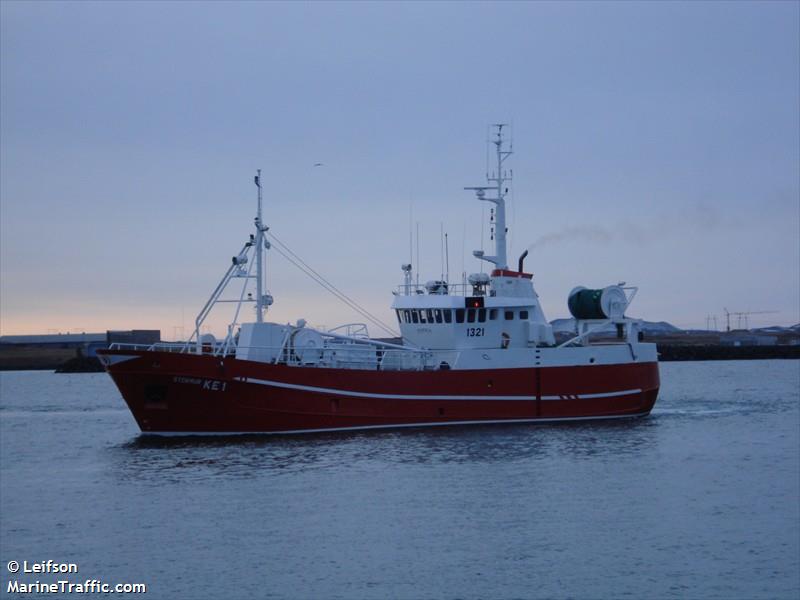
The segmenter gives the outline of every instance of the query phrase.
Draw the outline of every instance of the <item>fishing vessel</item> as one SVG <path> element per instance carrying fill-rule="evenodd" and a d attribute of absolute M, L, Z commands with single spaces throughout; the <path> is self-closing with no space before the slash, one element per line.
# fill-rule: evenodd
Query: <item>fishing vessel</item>
<path fill-rule="evenodd" d="M 400 331 L 397 339 L 372 338 L 366 324 L 349 324 L 330 330 L 312 328 L 302 319 L 291 325 L 266 321 L 273 298 L 265 288 L 266 255 L 274 249 L 354 306 L 353 301 L 322 277 L 274 235 L 263 221 L 261 173 L 255 177 L 258 199 L 255 232 L 248 237 L 196 319 L 193 334 L 187 342 L 146 345 L 118 344 L 97 352 L 144 434 L 178 435 L 201 434 L 291 433 L 359 429 L 503 423 L 525 423 L 642 417 L 649 414 L 658 396 L 659 374 L 655 344 L 641 342 L 640 320 L 625 316 L 637 290 L 622 283 L 593 290 L 578 286 L 568 294 L 567 303 L 576 323 L 574 333 L 558 343 L 534 289 L 532 274 L 524 271 L 525 251 L 512 269 L 507 258 L 506 196 L 511 175 L 504 166 L 512 151 L 505 138 L 504 125 L 497 124 L 491 136 L 495 169 L 486 175 L 487 185 L 463 188 L 474 192 L 478 201 L 489 203 L 494 255 L 475 250 L 472 255 L 490 264 L 490 271 L 471 274 L 455 284 L 445 277 L 421 283 L 411 264 L 402 264 L 403 282 L 393 293 L 392 307 Z M 222 340 L 203 333 L 203 325 L 213 309 L 223 303 L 236 308 Z M 241 318 L 248 306 L 255 309 L 252 323 Z M 382 325 L 376 317 L 359 308 L 370 323 Z"/>

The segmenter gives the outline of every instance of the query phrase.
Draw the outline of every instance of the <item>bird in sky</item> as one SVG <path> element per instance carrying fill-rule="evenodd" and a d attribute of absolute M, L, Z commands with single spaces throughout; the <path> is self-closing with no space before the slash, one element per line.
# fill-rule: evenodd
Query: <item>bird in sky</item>
<path fill-rule="evenodd" d="M 320 162 L 313 164 L 314 167 L 319 167 L 324 166 L 324 164 Z"/>

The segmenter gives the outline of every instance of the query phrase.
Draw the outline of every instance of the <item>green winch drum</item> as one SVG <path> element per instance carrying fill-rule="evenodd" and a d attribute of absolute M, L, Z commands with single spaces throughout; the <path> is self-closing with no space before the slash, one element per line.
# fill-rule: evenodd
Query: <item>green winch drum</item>
<path fill-rule="evenodd" d="M 616 317 L 622 317 L 627 304 L 627 300 L 624 291 L 618 286 L 611 286 L 601 289 L 590 289 L 580 286 L 573 289 L 568 296 L 568 308 L 573 317 L 578 320 L 601 319 Z"/>
<path fill-rule="evenodd" d="M 578 287 L 571 292 L 568 298 L 568 308 L 573 317 L 577 319 L 602 319 L 606 318 L 601 305 L 602 289 L 590 289 Z"/>

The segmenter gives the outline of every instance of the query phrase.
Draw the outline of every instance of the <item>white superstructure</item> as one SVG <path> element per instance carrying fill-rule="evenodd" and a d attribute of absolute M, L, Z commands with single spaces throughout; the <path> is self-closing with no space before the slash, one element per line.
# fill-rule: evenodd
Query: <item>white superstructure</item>
<path fill-rule="evenodd" d="M 520 257 L 517 271 L 509 270 L 507 262 L 505 198 L 510 175 L 502 168 L 505 161 L 513 152 L 505 147 L 503 133 L 504 124 L 497 124 L 494 138 L 497 171 L 486 177 L 491 185 L 464 188 L 475 191 L 478 199 L 495 204 L 490 216 L 495 244 L 495 255 L 488 256 L 478 249 L 472 255 L 495 265 L 491 274 L 477 273 L 470 275 L 467 284 L 452 285 L 442 281 L 429 282 L 424 286 L 411 285 L 410 265 L 404 265 L 405 281 L 396 294 L 392 307 L 396 312 L 403 339 L 414 346 L 433 349 L 520 348 L 555 345 L 552 328 L 544 314 L 533 286 L 532 275 L 523 271 L 523 263 L 527 251 Z M 493 192 L 494 196 L 487 196 L 487 192 Z"/>
<path fill-rule="evenodd" d="M 387 331 L 391 330 L 320 276 L 273 235 L 262 221 L 262 192 L 260 170 L 254 180 L 258 188 L 258 210 L 255 220 L 255 234 L 250 236 L 196 319 L 194 333 L 188 344 L 178 345 L 176 351 L 225 356 L 234 355 L 239 359 L 265 363 L 332 368 L 395 370 L 473 369 L 620 363 L 655 360 L 655 345 L 638 343 L 638 321 L 624 315 L 637 290 L 620 284 L 595 291 L 577 287 L 569 295 L 570 310 L 577 320 L 575 336 L 558 345 L 534 287 L 532 274 L 524 272 L 523 264 L 527 251 L 519 257 L 516 271 L 508 268 L 505 200 L 511 175 L 502 167 L 513 151 L 505 146 L 504 124 L 497 124 L 491 143 L 495 146 L 496 172 L 487 173 L 488 185 L 464 188 L 475 192 L 478 200 L 491 203 L 490 221 L 495 248 L 493 256 L 476 249 L 472 255 L 493 265 L 491 273 L 473 273 L 462 283 L 451 283 L 444 278 L 417 285 L 411 264 L 402 264 L 403 282 L 394 293 L 392 308 L 399 323 L 401 342 L 371 339 L 364 324 L 351 324 L 328 331 L 313 330 L 301 318 L 295 325 L 264 322 L 264 314 L 273 301 L 264 284 L 265 252 L 271 249 L 279 252 L 371 321 Z M 201 335 L 201 326 L 214 306 L 226 302 L 234 303 L 235 311 L 224 340 L 217 342 L 210 334 Z M 590 336 L 611 324 L 616 324 L 617 339 L 590 345 Z M 243 305 L 254 305 L 256 321 L 240 323 Z M 223 292 L 236 281 L 242 283 L 235 298 L 223 298 Z"/>

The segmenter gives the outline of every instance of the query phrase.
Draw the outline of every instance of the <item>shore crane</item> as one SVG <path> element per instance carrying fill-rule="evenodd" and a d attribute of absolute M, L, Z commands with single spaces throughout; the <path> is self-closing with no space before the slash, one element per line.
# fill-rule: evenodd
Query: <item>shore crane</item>
<path fill-rule="evenodd" d="M 731 312 L 726 309 L 728 308 L 723 308 L 726 319 L 726 331 L 731 332 L 730 323 L 731 314 L 737 317 L 737 328 L 742 330 L 742 323 L 744 323 L 744 329 L 749 330 L 749 324 L 748 320 L 750 315 L 765 314 L 774 314 L 780 311 L 769 310 L 765 311 L 737 311 Z"/>

